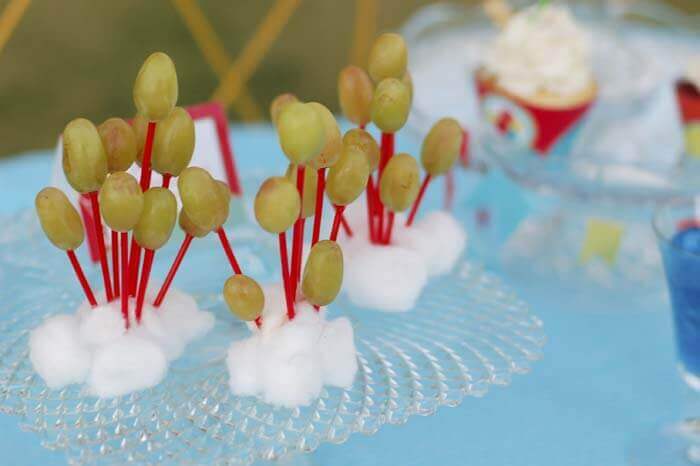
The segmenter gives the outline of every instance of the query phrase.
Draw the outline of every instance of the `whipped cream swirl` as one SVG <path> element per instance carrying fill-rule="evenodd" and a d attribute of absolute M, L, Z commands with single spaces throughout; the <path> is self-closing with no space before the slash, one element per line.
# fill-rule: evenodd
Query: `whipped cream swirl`
<path fill-rule="evenodd" d="M 590 43 L 587 34 L 578 27 L 569 11 L 566 7 L 551 5 L 533 5 L 513 15 L 490 48 L 484 63 L 486 71 L 495 76 L 499 84 L 510 92 L 523 97 L 533 97 L 541 92 L 564 96 L 569 96 L 583 91 L 589 86 L 593 79 L 590 62 Z"/>

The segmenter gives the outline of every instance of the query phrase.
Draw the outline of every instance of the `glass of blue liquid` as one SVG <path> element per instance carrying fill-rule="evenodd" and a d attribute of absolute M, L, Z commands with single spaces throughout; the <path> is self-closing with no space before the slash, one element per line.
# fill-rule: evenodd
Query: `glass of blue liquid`
<path fill-rule="evenodd" d="M 658 207 L 652 222 L 662 257 L 672 310 L 678 366 L 681 377 L 689 387 L 700 392 L 700 198 L 672 200 Z M 700 416 L 695 415 L 653 431 L 636 440 L 628 451 L 628 465 L 641 466 L 662 465 L 666 466 L 687 465 L 700 465 Z M 693 408 L 693 414 L 697 413 L 697 408 Z"/>

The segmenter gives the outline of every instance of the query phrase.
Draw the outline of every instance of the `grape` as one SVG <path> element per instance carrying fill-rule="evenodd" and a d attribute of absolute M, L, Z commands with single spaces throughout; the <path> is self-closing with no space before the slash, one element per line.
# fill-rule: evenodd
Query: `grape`
<path fill-rule="evenodd" d="M 433 177 L 442 175 L 448 171 L 454 164 L 460 152 L 463 137 L 461 125 L 454 118 L 443 118 L 434 124 L 423 141 L 421 152 L 421 162 L 426 172 Z"/>
<path fill-rule="evenodd" d="M 406 45 L 403 39 L 400 35 L 393 33 L 386 33 L 379 36 L 375 41 L 370 52 L 368 62 L 368 72 L 376 84 L 387 78 L 395 78 L 400 79 L 406 71 L 407 63 L 407 50 Z"/>
<path fill-rule="evenodd" d="M 309 165 L 316 169 L 329 167 L 336 163 L 340 153 L 341 143 L 341 137 L 340 130 L 333 114 L 322 104 L 315 102 L 311 102 L 307 104 L 312 106 L 318 113 L 323 125 L 325 142 L 320 152 L 310 160 Z"/>
<path fill-rule="evenodd" d="M 370 169 L 370 173 L 374 171 L 378 166 L 380 155 L 380 149 L 375 139 L 366 131 L 359 128 L 354 128 L 345 133 L 342 143 L 344 147 L 355 147 L 363 153 L 367 158 Z"/>
<path fill-rule="evenodd" d="M 224 285 L 223 294 L 226 302 L 231 312 L 240 319 L 246 321 L 255 321 L 262 313 L 265 302 L 264 294 L 260 286 L 254 279 L 242 274 L 235 274 L 228 278 Z"/>
<path fill-rule="evenodd" d="M 271 233 L 278 233 L 285 232 L 299 217 L 301 206 L 301 200 L 295 185 L 285 177 L 271 177 L 263 182 L 256 196 L 254 204 L 254 208 L 256 219 L 263 229 Z"/>
<path fill-rule="evenodd" d="M 277 120 L 277 128 L 280 144 L 284 153 L 293 164 L 304 164 L 319 153 L 323 147 L 325 140 L 323 123 L 317 111 L 313 106 L 299 102 L 291 102 L 283 108 Z"/>
<path fill-rule="evenodd" d="M 230 206 L 231 192 L 229 186 L 224 182 L 219 180 L 215 180 L 215 183 L 218 189 L 218 193 L 220 197 L 221 201 L 221 209 L 216 213 L 216 217 L 214 231 L 220 227 L 225 223 L 229 216 Z"/>
<path fill-rule="evenodd" d="M 133 99 L 138 112 L 151 121 L 158 121 L 167 117 L 176 105 L 178 94 L 178 80 L 174 63 L 169 56 L 161 52 L 157 52 L 150 55 L 141 66 L 135 81 L 133 91 Z"/>
<path fill-rule="evenodd" d="M 318 178 L 317 171 L 307 167 L 304 171 L 304 187 L 302 203 L 302 217 L 307 218 L 311 216 L 315 213 L 315 207 L 317 187 Z M 296 187 L 297 175 L 297 166 L 290 164 L 289 165 L 285 175 Z"/>
<path fill-rule="evenodd" d="M 418 194 L 420 181 L 419 167 L 414 158 L 407 154 L 402 153 L 396 155 L 391 158 L 384 169 L 380 182 L 380 197 L 383 204 L 390 210 L 394 212 L 400 212 L 405 210 L 411 206 L 415 200 Z"/>
<path fill-rule="evenodd" d="M 398 79 L 394 78 L 388 78 L 381 81 L 375 90 L 371 108 L 372 121 L 383 133 L 394 133 L 403 127 L 408 117 L 411 103 L 410 92 L 408 87 Z"/>
<path fill-rule="evenodd" d="M 276 127 L 279 115 L 283 109 L 288 103 L 298 102 L 298 98 L 294 94 L 288 93 L 284 93 L 279 95 L 271 102 L 270 107 L 270 117 L 272 122 Z"/>
<path fill-rule="evenodd" d="M 110 118 L 99 125 L 98 130 L 107 157 L 108 171 L 111 173 L 123 171 L 127 171 L 135 161 L 137 150 L 137 141 L 135 133 L 131 126 L 124 120 L 120 118 Z"/>
<path fill-rule="evenodd" d="M 197 238 L 201 238 L 206 236 L 209 232 L 209 230 L 203 229 L 200 228 L 196 225 L 188 218 L 186 213 L 184 209 L 181 209 L 179 216 L 179 225 L 182 230 L 189 235 Z"/>
<path fill-rule="evenodd" d="M 366 72 L 362 68 L 355 66 L 348 66 L 340 72 L 338 80 L 338 92 L 341 110 L 347 119 L 359 126 L 366 125 L 370 120 L 371 103 L 373 94 L 373 84 Z"/>
<path fill-rule="evenodd" d="M 83 225 L 80 217 L 74 206 L 70 202 L 67 197 L 61 190 L 52 187 L 48 187 L 41 190 L 37 195 L 35 201 L 35 205 L 42 229 L 52 244 L 58 248 L 66 251 L 77 249 L 82 243 L 84 239 L 84 234 Z"/>
<path fill-rule="evenodd" d="M 369 163 L 367 158 L 364 153 L 354 146 L 344 146 L 341 152 L 341 155 L 337 163 L 329 169 L 326 190 L 329 199 L 335 205 L 345 206 L 351 203 L 365 190 L 369 175 Z"/>
<path fill-rule="evenodd" d="M 199 228 L 210 231 L 218 227 L 217 223 L 221 220 L 221 215 L 225 207 L 224 203 L 220 190 L 215 181 L 207 171 L 198 167 L 188 167 L 182 171 L 178 179 L 178 188 L 183 207 L 189 217 Z"/>
<path fill-rule="evenodd" d="M 133 237 L 140 246 L 146 249 L 153 250 L 159 249 L 167 242 L 170 237 L 177 219 L 177 202 L 172 192 L 165 188 L 155 187 L 146 191 L 143 195 L 143 209 L 139 220 L 135 226 L 133 232 Z"/>
<path fill-rule="evenodd" d="M 175 107 L 173 111 L 164 119 L 158 123 L 154 140 L 152 152 L 152 168 L 161 174 L 169 174 L 176 177 L 188 166 L 192 158 L 195 146 L 195 130 L 193 121 L 188 112 L 181 107 Z"/>
<path fill-rule="evenodd" d="M 132 120 L 131 125 L 134 131 L 136 138 L 137 147 L 136 158 L 136 162 L 140 167 L 142 163 L 143 153 L 147 132 L 148 119 L 144 115 L 137 113 Z M 157 127 L 156 132 L 157 134 Z"/>
<path fill-rule="evenodd" d="M 90 121 L 83 118 L 79 118 L 67 123 L 63 133 L 63 151 L 62 164 L 65 175 L 72 188 L 81 193 L 88 193 L 97 191 L 105 180 L 108 170 L 107 157 L 98 131 Z"/>
<path fill-rule="evenodd" d="M 107 224 L 112 230 L 123 232 L 133 229 L 140 217 L 142 212 L 144 200 L 142 191 L 138 182 L 133 176 L 125 172 L 117 172 L 108 176 L 101 188 L 99 194 L 99 201 L 101 214 Z"/>
<path fill-rule="evenodd" d="M 313 304 L 319 306 L 323 306 L 330 303 L 335 299 L 339 292 L 343 281 L 343 257 L 342 250 L 336 242 L 328 240 L 323 240 L 315 244 L 311 249 L 303 272 L 302 291 L 307 300 Z"/>

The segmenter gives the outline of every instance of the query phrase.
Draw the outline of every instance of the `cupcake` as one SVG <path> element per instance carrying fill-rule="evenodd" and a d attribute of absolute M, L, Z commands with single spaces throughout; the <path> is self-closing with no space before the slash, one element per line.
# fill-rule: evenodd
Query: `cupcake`
<path fill-rule="evenodd" d="M 553 152 L 566 152 L 573 134 L 597 96 L 597 86 L 590 66 L 590 45 L 587 35 L 577 26 L 567 8 L 554 5 L 534 5 L 511 16 L 498 36 L 489 49 L 485 59 L 475 74 L 476 83 L 482 114 L 485 120 L 504 136 L 543 155 Z"/>
<path fill-rule="evenodd" d="M 677 99 L 684 131 L 685 151 L 686 155 L 695 159 L 700 159 L 700 56 L 695 56 L 690 61 L 688 65 L 684 76 L 676 82 L 676 91 Z"/>

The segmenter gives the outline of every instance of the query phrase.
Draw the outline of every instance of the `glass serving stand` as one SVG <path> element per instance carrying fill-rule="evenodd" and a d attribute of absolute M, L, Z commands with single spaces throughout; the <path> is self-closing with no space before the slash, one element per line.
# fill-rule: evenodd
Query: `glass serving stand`
<path fill-rule="evenodd" d="M 287 409 L 270 406 L 253 397 L 239 397 L 230 392 L 224 355 L 232 340 L 245 337 L 249 330 L 229 314 L 219 292 L 231 271 L 214 236 L 195 240 L 173 285 L 194 295 L 201 308 L 214 312 L 217 322 L 211 333 L 188 346 L 182 358 L 172 363 L 164 381 L 154 388 L 113 399 L 97 399 L 84 393 L 77 385 L 51 391 L 33 370 L 28 357 L 28 334 L 47 315 L 72 312 L 83 298 L 63 253 L 53 248 L 42 234 L 32 211 L 9 220 L 0 241 L 0 411 L 20 417 L 21 427 L 39 434 L 44 448 L 65 451 L 71 464 L 249 464 L 256 461 L 299 457 L 297 453 L 314 451 L 322 442 L 343 443 L 352 433 L 374 434 L 382 425 L 405 423 L 411 415 L 432 415 L 440 406 L 456 406 L 467 396 L 483 396 L 492 385 L 507 386 L 514 374 L 525 374 L 541 356 L 545 339 L 541 321 L 529 312 L 527 306 L 494 276 L 463 259 L 451 274 L 432 281 L 412 312 L 393 314 L 355 308 L 342 294 L 329 310 L 329 317 L 348 315 L 354 326 L 359 365 L 354 384 L 348 389 L 325 388 L 312 406 Z M 245 221 L 227 230 L 244 271 L 263 283 L 278 279 L 276 240 Z M 156 254 L 153 277 L 163 277 L 182 238 L 176 236 Z M 99 269 L 87 267 L 88 277 L 95 286 L 99 283 Z"/>
<path fill-rule="evenodd" d="M 697 18 L 685 16 L 654 0 L 633 1 L 567 1 L 576 18 L 591 37 L 593 70 L 599 86 L 599 97 L 573 139 L 568 155 L 545 158 L 523 149 L 482 123 L 472 78 L 497 31 L 480 7 L 439 4 L 423 8 L 408 21 L 403 30 L 411 52 L 409 63 L 414 81 L 414 106 L 408 123 L 415 133 L 424 134 L 435 120 L 446 115 L 456 116 L 470 131 L 473 155 L 502 170 L 512 182 L 525 189 L 525 196 L 537 198 L 537 208 L 523 213 L 523 221 L 516 227 L 494 235 L 499 241 L 475 241 L 486 245 L 477 255 L 534 286 L 558 286 L 590 296 L 595 288 L 597 297 L 631 307 L 630 296 L 638 297 L 641 304 L 648 302 L 648 294 L 664 293 L 660 259 L 648 221 L 654 206 L 670 198 L 700 190 L 700 169 L 682 161 L 682 131 L 678 117 L 672 84 L 700 43 Z M 503 211 L 522 208 L 521 203 L 498 202 L 499 212 L 472 212 L 469 198 L 457 202 L 463 218 L 503 215 Z M 583 260 L 590 248 L 599 255 L 589 262 Z M 468 223 L 475 238 L 486 231 Z M 533 2 L 510 1 L 517 8 Z"/>

